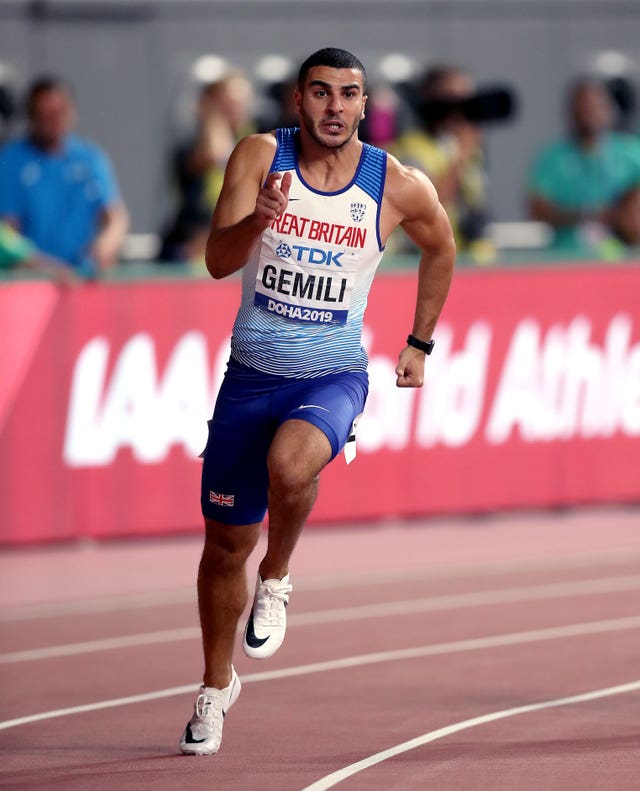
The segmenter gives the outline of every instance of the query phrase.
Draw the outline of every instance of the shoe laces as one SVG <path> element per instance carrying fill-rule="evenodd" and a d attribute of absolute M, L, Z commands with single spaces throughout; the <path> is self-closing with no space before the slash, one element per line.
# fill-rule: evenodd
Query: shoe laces
<path fill-rule="evenodd" d="M 257 599 L 257 617 L 267 624 L 277 626 L 282 624 L 284 607 L 281 605 L 286 605 L 290 599 L 288 594 L 292 591 L 293 586 L 278 580 L 268 580 L 265 582 L 261 582 Z"/>
<path fill-rule="evenodd" d="M 223 721 L 223 694 L 212 695 L 203 692 L 198 695 L 195 705 L 195 712 L 197 717 L 211 727 L 221 732 Z"/>

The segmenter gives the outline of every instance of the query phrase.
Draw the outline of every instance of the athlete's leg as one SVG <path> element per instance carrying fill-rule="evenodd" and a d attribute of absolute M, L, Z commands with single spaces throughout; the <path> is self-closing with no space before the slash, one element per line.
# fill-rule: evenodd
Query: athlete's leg
<path fill-rule="evenodd" d="M 205 519 L 206 532 L 205 543 L 198 574 L 198 599 L 202 633 L 205 669 L 203 679 L 204 686 L 223 689 L 230 683 L 232 674 L 231 665 L 233 648 L 238 622 L 247 602 L 248 595 L 245 568 L 247 560 L 259 539 L 260 523 L 239 526 L 220 523 L 211 519 Z"/>
<path fill-rule="evenodd" d="M 269 518 L 268 545 L 266 554 L 259 566 L 259 574 L 262 579 L 282 579 L 288 572 L 289 561 L 303 526 L 313 506 L 317 495 L 319 474 L 332 457 L 332 449 L 329 439 L 320 429 L 305 420 L 288 419 L 279 427 L 271 444 L 267 460 L 269 475 L 268 506 Z"/>

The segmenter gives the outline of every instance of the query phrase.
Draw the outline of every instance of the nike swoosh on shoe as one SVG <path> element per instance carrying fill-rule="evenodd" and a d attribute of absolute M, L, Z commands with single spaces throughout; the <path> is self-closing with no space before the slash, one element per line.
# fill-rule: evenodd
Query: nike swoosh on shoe
<path fill-rule="evenodd" d="M 252 607 L 247 623 L 246 642 L 252 648 L 260 648 L 270 638 L 268 636 L 262 639 L 257 637 L 254 630 L 253 609 Z"/>
<path fill-rule="evenodd" d="M 194 744 L 203 743 L 205 740 L 205 738 L 199 739 L 194 738 L 189 723 L 186 727 L 184 742 L 188 744 Z"/>

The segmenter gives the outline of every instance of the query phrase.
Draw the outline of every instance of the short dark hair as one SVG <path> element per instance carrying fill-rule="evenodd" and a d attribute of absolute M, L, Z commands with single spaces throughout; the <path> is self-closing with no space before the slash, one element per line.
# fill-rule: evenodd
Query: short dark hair
<path fill-rule="evenodd" d="M 302 91 L 307 76 L 310 69 L 317 66 L 325 66 L 338 69 L 352 69 L 360 71 L 363 77 L 363 89 L 366 94 L 367 87 L 367 78 L 366 71 L 361 61 L 354 54 L 342 49 L 329 47 L 318 50 L 308 57 L 301 65 L 298 76 L 298 89 Z"/>
<path fill-rule="evenodd" d="M 73 98 L 72 91 L 69 84 L 63 79 L 57 76 L 48 74 L 42 75 L 33 80 L 26 91 L 25 102 L 25 108 L 28 114 L 30 112 L 36 99 L 42 94 L 58 90 L 63 91 Z"/>

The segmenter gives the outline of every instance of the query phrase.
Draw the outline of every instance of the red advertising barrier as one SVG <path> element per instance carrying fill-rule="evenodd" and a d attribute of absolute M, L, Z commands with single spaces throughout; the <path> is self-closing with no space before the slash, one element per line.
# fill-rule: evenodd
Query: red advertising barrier
<path fill-rule="evenodd" d="M 380 274 L 374 286 L 366 316 L 365 341 L 370 357 L 371 394 L 358 431 L 358 458 L 348 468 L 340 457 L 324 473 L 312 522 L 321 523 L 524 507 L 640 501 L 640 266 L 620 266 L 461 272 L 457 276 L 436 333 L 436 349 L 428 360 L 426 385 L 420 390 L 395 389 L 394 362 L 412 323 L 416 273 Z M 177 281 L 89 285 L 63 291 L 48 283 L 7 284 L 0 289 L 0 543 L 8 544 L 72 538 L 154 534 L 199 529 L 199 459 L 216 392 L 228 354 L 228 337 L 239 299 L 239 282 Z"/>

